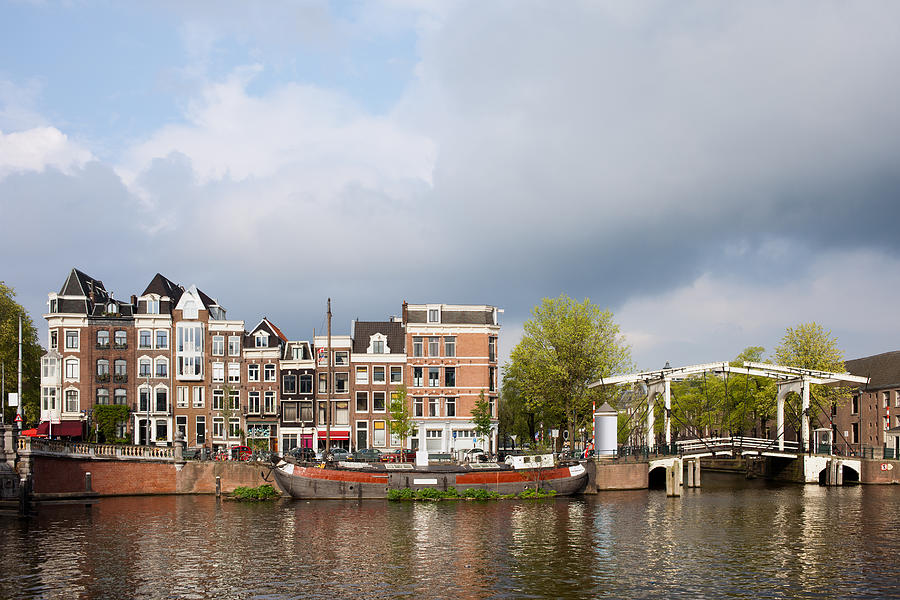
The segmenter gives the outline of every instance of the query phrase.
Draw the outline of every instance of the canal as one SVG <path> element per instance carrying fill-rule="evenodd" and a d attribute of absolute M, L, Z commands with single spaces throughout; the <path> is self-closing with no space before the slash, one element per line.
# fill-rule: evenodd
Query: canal
<path fill-rule="evenodd" d="M 226 503 L 205 495 L 107 498 L 92 505 L 43 506 L 31 520 L 0 517 L 0 598 L 524 598 L 849 598 L 900 597 L 900 488 L 878 486 L 835 488 L 771 484 L 704 472 L 703 488 L 672 500 L 659 491 L 609 492 L 594 496 L 533 501 L 395 503 L 384 501 L 283 501 L 261 504 Z"/>

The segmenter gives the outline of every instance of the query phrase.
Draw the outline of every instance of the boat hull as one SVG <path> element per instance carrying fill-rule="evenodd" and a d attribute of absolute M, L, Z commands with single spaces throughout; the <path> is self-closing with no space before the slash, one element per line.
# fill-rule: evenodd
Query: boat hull
<path fill-rule="evenodd" d="M 386 498 L 389 490 L 409 488 L 414 490 L 430 488 L 441 490 L 446 490 L 452 487 L 461 492 L 470 489 L 483 489 L 503 494 L 517 494 L 529 489 L 555 490 L 557 495 L 570 495 L 582 492 L 587 482 L 587 473 L 583 465 L 538 469 L 506 470 L 461 470 L 457 471 L 433 470 L 388 471 L 382 470 L 363 471 L 359 470 L 309 467 L 283 462 L 273 470 L 276 481 L 283 492 L 295 498 L 350 499 Z"/>

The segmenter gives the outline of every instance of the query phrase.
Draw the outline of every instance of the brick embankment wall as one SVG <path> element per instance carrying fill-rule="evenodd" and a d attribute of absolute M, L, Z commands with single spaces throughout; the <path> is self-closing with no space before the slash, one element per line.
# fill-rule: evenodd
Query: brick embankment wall
<path fill-rule="evenodd" d="M 861 459 L 861 465 L 860 482 L 864 484 L 900 484 L 900 461 L 894 460 L 868 459 Z"/>
<path fill-rule="evenodd" d="M 215 493 L 215 477 L 220 476 L 222 493 L 228 493 L 240 486 L 257 486 L 267 483 L 277 486 L 271 476 L 269 483 L 263 479 L 270 467 L 254 463 L 222 462 L 208 461 L 204 462 L 188 461 L 179 472 L 173 463 L 123 460 L 99 460 L 39 457 L 34 457 L 32 469 L 35 494 L 48 497 L 77 495 L 85 492 L 85 473 L 91 472 L 91 487 L 93 494 L 101 496 L 160 494 L 198 494 Z"/>
<path fill-rule="evenodd" d="M 595 470 L 592 476 L 589 468 L 589 479 L 588 490 L 595 489 L 596 491 L 648 489 L 648 464 L 640 462 L 630 463 L 625 463 L 601 461 L 595 461 Z"/>

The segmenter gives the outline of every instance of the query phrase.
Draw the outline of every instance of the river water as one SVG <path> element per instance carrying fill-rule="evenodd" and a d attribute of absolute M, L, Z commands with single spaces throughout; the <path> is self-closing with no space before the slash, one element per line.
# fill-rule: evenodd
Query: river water
<path fill-rule="evenodd" d="M 43 506 L 30 521 L 0 516 L 0 598 L 596 598 L 900 598 L 900 487 L 875 486 L 832 488 L 771 484 L 704 472 L 703 488 L 672 500 L 659 491 L 608 492 L 595 496 L 525 501 L 402 503 L 383 501 L 293 501 L 253 504 L 226 503 L 207 496 L 105 498 L 93 505 Z"/>

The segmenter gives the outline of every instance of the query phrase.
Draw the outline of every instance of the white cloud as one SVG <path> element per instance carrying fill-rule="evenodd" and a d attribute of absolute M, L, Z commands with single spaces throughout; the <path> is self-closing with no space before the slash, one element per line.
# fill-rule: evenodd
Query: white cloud
<path fill-rule="evenodd" d="M 68 173 L 74 168 L 80 167 L 93 158 L 91 152 L 70 140 L 66 135 L 54 127 L 37 127 L 31 129 L 3 134 L 0 130 L 0 178 L 14 172 L 39 171 L 52 167 Z"/>

